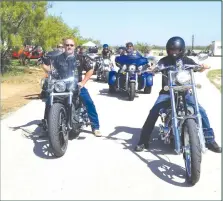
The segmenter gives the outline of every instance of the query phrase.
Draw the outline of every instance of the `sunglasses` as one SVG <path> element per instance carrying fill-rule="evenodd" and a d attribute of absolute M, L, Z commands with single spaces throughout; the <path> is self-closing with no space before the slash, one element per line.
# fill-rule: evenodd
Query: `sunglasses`
<path fill-rule="evenodd" d="M 67 47 L 71 46 L 72 47 L 75 45 L 71 44 L 66 44 Z"/>
<path fill-rule="evenodd" d="M 130 45 L 131 46 L 126 46 L 129 47 L 134 47 Z"/>
<path fill-rule="evenodd" d="M 63 46 L 58 46 L 58 48 L 63 48 Z"/>

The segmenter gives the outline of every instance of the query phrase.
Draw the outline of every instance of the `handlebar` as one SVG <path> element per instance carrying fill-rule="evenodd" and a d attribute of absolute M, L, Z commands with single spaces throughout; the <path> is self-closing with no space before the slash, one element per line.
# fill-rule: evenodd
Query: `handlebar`
<path fill-rule="evenodd" d="M 161 71 L 168 70 L 175 70 L 177 67 L 173 65 L 168 66 L 160 65 L 156 65 L 156 66 L 153 70 L 154 73 L 163 72 Z M 197 64 L 196 65 L 184 64 L 183 66 L 183 70 L 195 69 L 193 70 L 196 71 L 197 71 L 203 68 L 201 65 Z"/>

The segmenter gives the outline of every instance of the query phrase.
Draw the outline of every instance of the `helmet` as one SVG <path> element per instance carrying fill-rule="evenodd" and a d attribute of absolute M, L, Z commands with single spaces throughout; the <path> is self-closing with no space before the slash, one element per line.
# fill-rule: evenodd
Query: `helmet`
<path fill-rule="evenodd" d="M 185 44 L 184 40 L 180 37 L 176 37 L 178 36 L 174 37 L 173 37 L 168 40 L 166 45 L 166 49 L 168 56 L 171 56 L 175 58 L 179 58 L 183 56 L 185 52 Z M 173 53 L 169 52 L 172 50 L 179 50 L 179 53 Z"/>
<path fill-rule="evenodd" d="M 108 44 L 104 44 L 103 47 L 104 48 L 108 48 L 109 47 Z"/>
<path fill-rule="evenodd" d="M 95 47 L 89 47 L 89 53 L 98 53 L 98 49 L 96 45 Z"/>

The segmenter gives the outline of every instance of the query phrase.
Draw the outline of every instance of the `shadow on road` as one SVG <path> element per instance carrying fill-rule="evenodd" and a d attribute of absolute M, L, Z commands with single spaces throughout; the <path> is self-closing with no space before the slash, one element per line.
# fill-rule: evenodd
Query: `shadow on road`
<path fill-rule="evenodd" d="M 34 120 L 24 125 L 19 126 L 15 127 L 9 127 L 15 131 L 19 129 L 23 131 L 23 135 L 24 137 L 33 141 L 34 145 L 33 151 L 35 155 L 41 158 L 48 159 L 54 159 L 56 158 L 53 153 L 50 147 L 49 143 L 48 138 L 45 134 L 40 126 L 39 126 L 41 122 L 40 120 Z M 38 125 L 36 129 L 34 131 L 30 131 L 29 129 L 23 127 L 28 127 L 34 125 Z"/>
<path fill-rule="evenodd" d="M 142 157 L 139 153 L 134 151 L 134 149 L 137 144 L 139 140 L 141 129 L 122 126 L 118 126 L 120 127 L 115 127 L 115 131 L 110 134 L 106 137 L 107 139 L 116 140 L 123 140 L 124 142 L 122 143 L 124 147 L 124 149 L 128 149 L 145 163 L 147 164 L 150 169 L 157 177 L 170 184 L 181 187 L 190 187 L 190 185 L 185 181 L 182 183 L 175 181 L 174 178 L 177 177 L 181 179 L 185 178 L 185 168 L 182 167 L 178 165 L 171 163 L 169 159 L 166 155 L 168 154 L 175 155 L 175 153 L 171 147 L 170 145 L 167 145 L 162 142 L 164 141 L 158 140 L 150 142 L 150 146 L 149 151 L 147 150 L 145 151 L 151 153 L 159 159 L 157 160 L 148 160 Z M 120 138 L 115 137 L 118 133 L 122 133 L 121 132 L 132 134 L 132 138 L 127 140 L 124 140 Z M 152 134 L 151 139 L 152 139 L 158 135 L 158 127 L 155 127 Z M 164 156 L 168 159 L 166 160 L 159 156 L 162 155 Z M 180 154 L 181 160 L 183 160 L 183 156 L 181 155 Z"/>
<path fill-rule="evenodd" d="M 110 94 L 112 93 L 109 93 L 109 89 L 104 89 L 100 90 L 98 95 L 108 96 L 109 97 L 116 98 L 120 100 L 124 100 L 129 101 L 128 95 L 127 92 L 122 91 L 118 91 L 114 93 Z M 135 98 L 138 98 L 138 94 L 136 94 Z"/>
<path fill-rule="evenodd" d="M 40 94 L 32 94 L 24 96 L 25 99 L 30 100 L 36 100 L 40 99 Z"/>

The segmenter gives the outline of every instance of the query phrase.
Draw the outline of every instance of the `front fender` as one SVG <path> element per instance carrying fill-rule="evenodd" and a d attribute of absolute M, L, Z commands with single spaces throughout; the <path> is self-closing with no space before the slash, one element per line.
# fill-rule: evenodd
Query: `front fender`
<path fill-rule="evenodd" d="M 136 74 L 134 73 L 130 74 L 129 75 L 129 82 L 134 82 L 135 84 L 136 80 Z"/>
<path fill-rule="evenodd" d="M 144 77 L 144 78 L 146 82 L 145 83 L 147 87 L 153 86 L 153 74 L 151 73 L 145 72 L 145 74 L 144 72 L 142 76 Z"/>
<path fill-rule="evenodd" d="M 110 85 L 114 85 L 116 81 L 117 73 L 116 71 L 111 71 L 109 72 L 108 83 Z"/>

